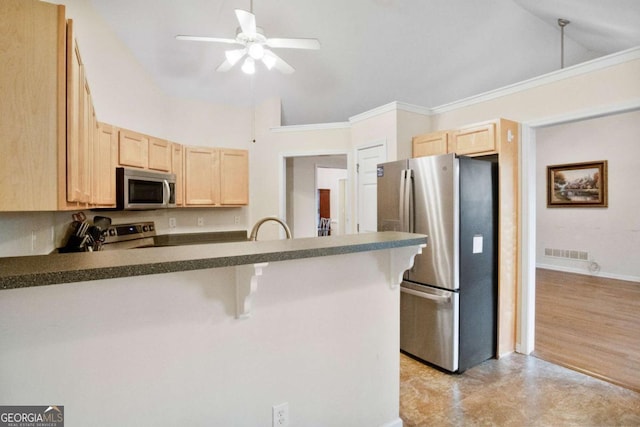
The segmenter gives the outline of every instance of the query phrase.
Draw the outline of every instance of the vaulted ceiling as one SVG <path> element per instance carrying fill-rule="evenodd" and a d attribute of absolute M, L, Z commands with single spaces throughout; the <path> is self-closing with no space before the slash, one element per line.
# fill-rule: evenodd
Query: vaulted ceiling
<path fill-rule="evenodd" d="M 230 45 L 176 40 L 174 35 L 181 34 L 234 38 L 238 24 L 233 9 L 250 10 L 250 0 L 90 0 L 94 7 L 147 71 L 156 84 L 170 96 L 201 99 L 216 103 L 248 106 L 275 95 L 282 98 L 283 124 L 302 124 L 346 121 L 350 117 L 389 102 L 398 101 L 429 107 L 437 106 L 560 69 L 560 29 L 556 20 L 563 18 L 572 21 L 565 29 L 565 67 L 640 45 L 640 0 L 257 0 L 253 1 L 253 13 L 268 37 L 307 37 L 320 39 L 321 50 L 277 49 L 273 50 L 297 70 L 292 74 L 284 74 L 259 66 L 252 77 L 241 72 L 239 64 L 226 73 L 215 72 Z"/>

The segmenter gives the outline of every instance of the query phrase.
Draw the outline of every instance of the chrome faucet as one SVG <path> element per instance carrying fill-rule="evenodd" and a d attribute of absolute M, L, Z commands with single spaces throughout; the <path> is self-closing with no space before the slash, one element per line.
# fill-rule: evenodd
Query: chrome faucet
<path fill-rule="evenodd" d="M 286 239 L 291 239 L 292 235 L 290 229 L 287 224 L 283 221 L 276 217 L 265 217 L 256 222 L 256 223 L 252 229 L 249 238 L 250 241 L 256 241 L 258 232 L 262 224 L 269 221 L 274 221 L 280 224 L 284 228 L 286 235 Z"/>

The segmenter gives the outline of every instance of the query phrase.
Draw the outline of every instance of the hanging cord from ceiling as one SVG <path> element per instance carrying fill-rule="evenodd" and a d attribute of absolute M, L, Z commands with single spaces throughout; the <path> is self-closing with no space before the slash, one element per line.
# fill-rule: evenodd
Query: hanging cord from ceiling
<path fill-rule="evenodd" d="M 560 60 L 560 64 L 561 68 L 564 68 L 564 27 L 571 23 L 570 22 L 569 20 L 561 18 L 560 17 L 557 21 L 559 26 L 560 26 L 561 32 L 561 45 Z"/>

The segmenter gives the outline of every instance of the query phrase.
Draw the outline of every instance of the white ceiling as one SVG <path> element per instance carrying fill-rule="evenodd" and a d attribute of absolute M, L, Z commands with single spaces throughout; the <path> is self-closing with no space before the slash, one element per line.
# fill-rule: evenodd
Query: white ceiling
<path fill-rule="evenodd" d="M 321 49 L 316 51 L 281 49 L 275 51 L 297 70 L 294 74 L 284 75 L 258 66 L 254 77 L 243 74 L 238 65 L 226 74 L 214 71 L 224 59 L 224 52 L 230 45 L 174 40 L 177 34 L 233 38 L 237 27 L 234 9 L 250 10 L 249 0 L 90 0 L 95 8 L 162 89 L 172 96 L 202 99 L 216 103 L 248 105 L 276 95 L 282 99 L 283 124 L 302 124 L 346 121 L 349 117 L 393 101 L 433 107 L 560 69 L 560 31 L 556 20 L 561 17 L 572 21 L 565 29 L 565 67 L 601 56 L 640 45 L 640 0 L 268 0 L 254 0 L 253 11 L 268 37 L 310 37 L 320 39 Z"/>

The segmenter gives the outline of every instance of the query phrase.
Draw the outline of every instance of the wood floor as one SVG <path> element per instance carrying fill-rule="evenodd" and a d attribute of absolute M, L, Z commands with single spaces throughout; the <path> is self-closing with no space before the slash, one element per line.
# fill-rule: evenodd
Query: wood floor
<path fill-rule="evenodd" d="M 542 269 L 536 269 L 536 307 L 535 348 L 534 355 L 545 360 L 595 376 L 636 391 L 640 391 L 640 283 L 609 279 Z"/>

